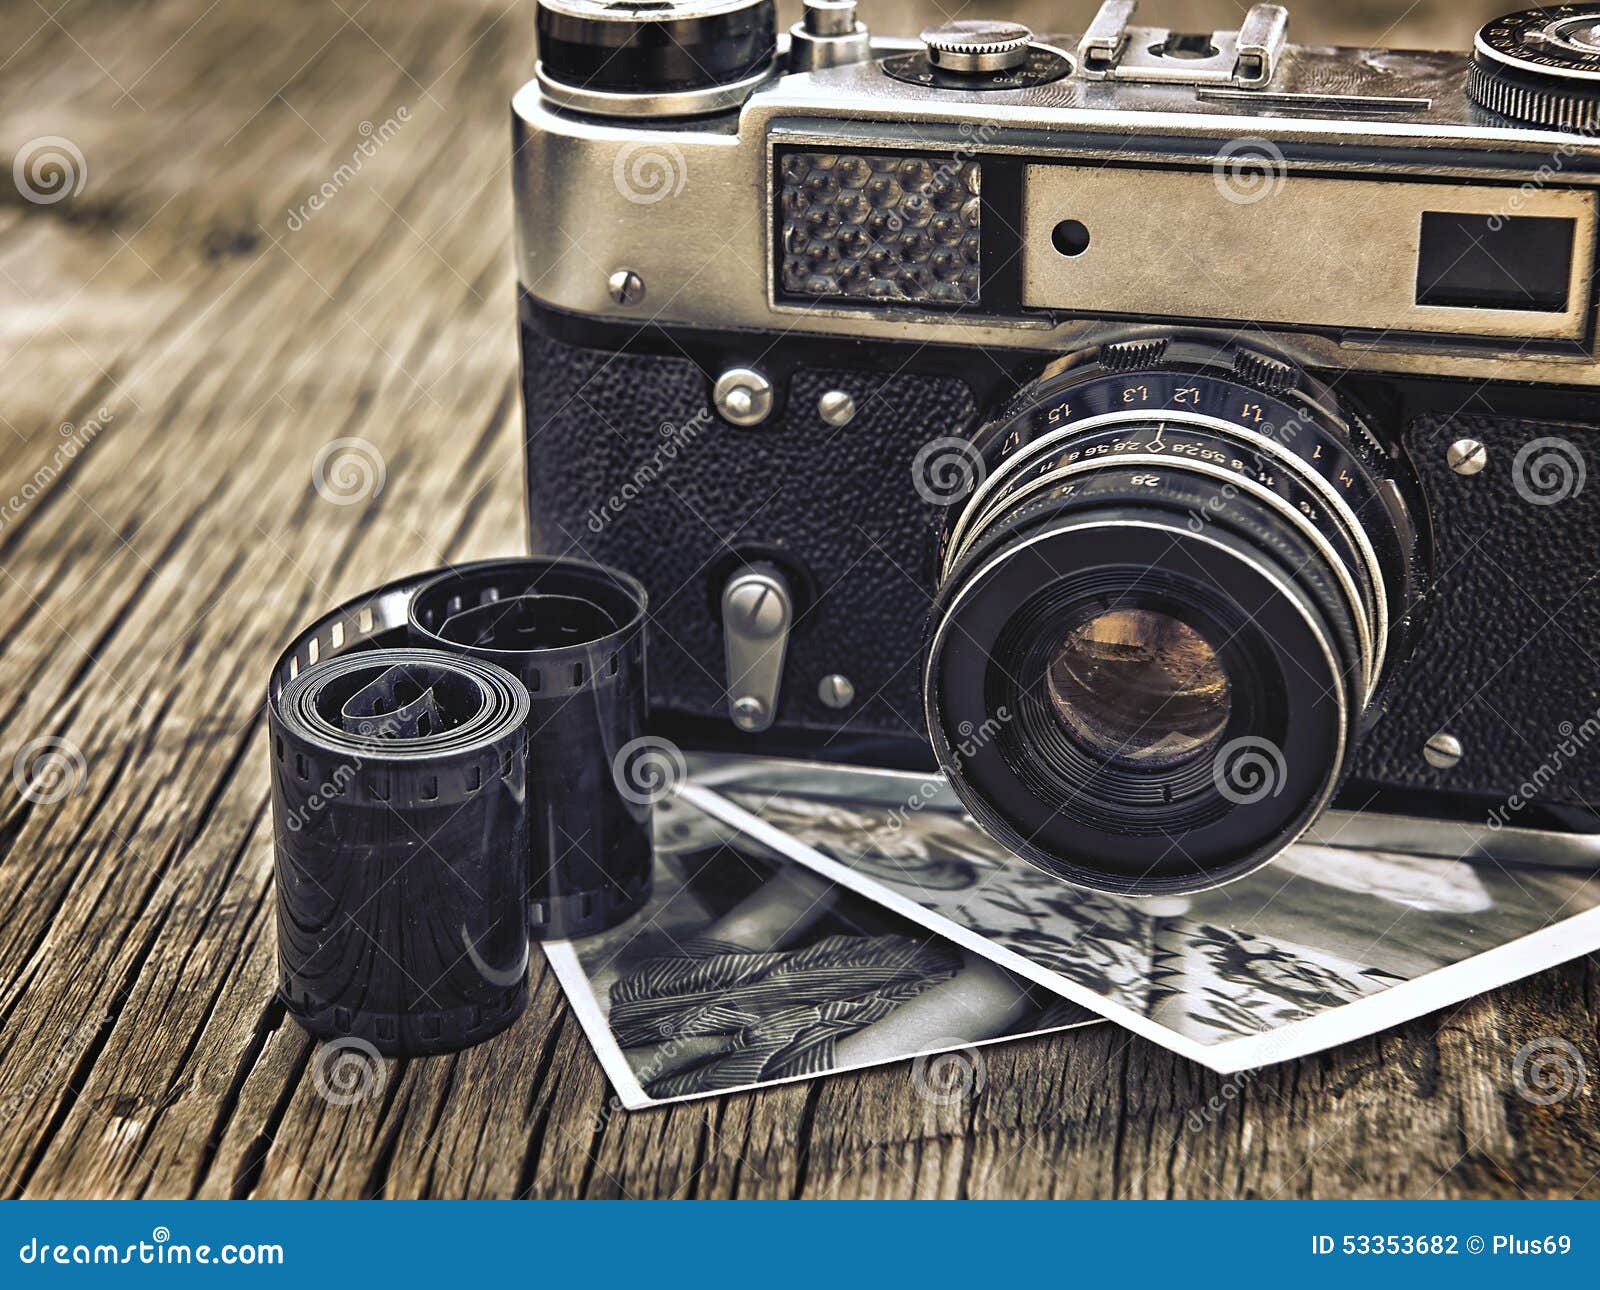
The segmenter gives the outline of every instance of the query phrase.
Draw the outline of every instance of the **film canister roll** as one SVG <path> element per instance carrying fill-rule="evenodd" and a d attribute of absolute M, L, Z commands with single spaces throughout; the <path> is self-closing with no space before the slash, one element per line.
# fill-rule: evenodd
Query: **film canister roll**
<path fill-rule="evenodd" d="M 611 927 L 639 908 L 649 896 L 652 860 L 650 804 L 622 792 L 616 760 L 643 735 L 647 713 L 645 662 L 645 589 L 637 580 L 616 570 L 578 560 L 525 558 L 481 562 L 442 574 L 417 590 L 410 610 L 413 642 L 498 664 L 522 681 L 530 696 L 528 784 L 531 869 L 528 919 L 535 938 L 562 938 L 586 935 Z"/>
<path fill-rule="evenodd" d="M 359 1037 L 391 1057 L 452 1051 L 480 1041 L 514 1022 L 527 1002 L 528 937 L 522 901 L 526 880 L 526 760 L 529 701 L 521 682 L 500 668 L 475 658 L 420 648 L 351 648 L 362 634 L 377 640 L 398 625 L 373 613 L 374 599 L 359 610 L 349 605 L 304 634 L 275 669 L 268 704 L 274 822 L 281 995 L 291 1015 L 316 1038 Z"/>

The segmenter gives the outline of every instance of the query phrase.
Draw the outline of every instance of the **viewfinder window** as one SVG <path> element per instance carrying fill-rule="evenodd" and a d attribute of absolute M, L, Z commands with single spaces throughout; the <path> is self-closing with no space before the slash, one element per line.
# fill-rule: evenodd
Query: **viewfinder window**
<path fill-rule="evenodd" d="M 1419 305 L 1561 313 L 1568 307 L 1576 225 L 1572 219 L 1544 217 L 1513 217 L 1430 211 L 1423 213 L 1415 300 Z"/>

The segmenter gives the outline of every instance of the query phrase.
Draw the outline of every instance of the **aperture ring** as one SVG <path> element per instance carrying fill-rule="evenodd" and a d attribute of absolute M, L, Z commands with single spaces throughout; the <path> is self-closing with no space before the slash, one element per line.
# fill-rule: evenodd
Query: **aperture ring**
<path fill-rule="evenodd" d="M 1125 466 L 1135 466 L 1188 473 L 1217 480 L 1268 505 L 1310 542 L 1331 568 L 1355 611 L 1353 616 L 1361 643 L 1363 702 L 1372 699 L 1383 664 L 1386 633 L 1382 589 L 1358 585 L 1350 564 L 1351 557 L 1360 558 L 1359 545 L 1362 533 L 1340 520 L 1335 535 L 1348 550 L 1342 553 L 1291 499 L 1225 466 L 1167 455 L 1120 453 L 1110 457 L 1086 459 L 1055 467 L 996 499 L 989 511 L 970 528 L 959 551 L 951 553 L 957 563 L 982 540 L 990 525 L 1015 508 L 1077 476 Z M 1365 575 L 1365 567 L 1355 571 Z"/>
<path fill-rule="evenodd" d="M 1393 590 L 1385 580 L 1382 562 L 1355 510 L 1320 471 L 1309 469 L 1302 457 L 1263 434 L 1218 418 L 1192 412 L 1153 412 L 1141 409 L 1098 414 L 1045 433 L 1024 446 L 993 469 L 965 506 L 945 546 L 942 574 L 946 576 L 970 546 L 969 535 L 978 524 L 991 522 L 990 509 L 1003 510 L 1009 480 L 1025 471 L 1041 455 L 1111 425 L 1159 422 L 1194 427 L 1200 431 L 1237 439 L 1293 473 L 1332 511 L 1359 552 L 1364 571 L 1374 588 L 1373 654 L 1375 662 L 1372 672 L 1374 686 L 1380 676 L 1386 645 L 1394 617 L 1390 609 Z M 1110 466 L 1118 460 L 1114 453 L 1095 463 Z M 1174 457 L 1173 467 L 1183 464 Z"/>
<path fill-rule="evenodd" d="M 1264 509 L 1259 500 L 1241 492 L 1230 494 L 1207 476 L 1170 472 L 1158 478 L 1119 463 L 1109 463 L 1101 470 L 1089 473 L 1081 489 L 1068 497 L 1046 494 L 1007 509 L 1004 520 L 990 527 L 988 540 L 979 542 L 950 580 L 963 581 L 970 569 L 986 562 L 994 552 L 1011 548 L 1033 531 L 1078 514 L 1116 510 L 1130 517 L 1183 525 L 1182 536 L 1202 536 L 1210 528 L 1243 543 L 1263 566 L 1310 598 L 1326 621 L 1360 699 L 1366 660 L 1361 651 L 1362 601 L 1350 595 L 1348 578 L 1340 579 L 1338 561 L 1329 561 L 1311 544 L 1306 529 L 1278 524 L 1277 512 Z M 1212 512 L 1215 523 L 1194 528 L 1184 520 L 1200 508 Z"/>
<path fill-rule="evenodd" d="M 974 441 L 984 453 L 991 473 L 980 484 L 965 508 L 970 512 L 1003 483 L 1017 461 L 1044 444 L 1063 442 L 1083 428 L 1123 421 L 1189 420 L 1239 432 L 1241 438 L 1276 455 L 1295 455 L 1308 471 L 1350 492 L 1377 488 L 1374 464 L 1360 448 L 1364 440 L 1336 409 L 1307 399 L 1299 390 L 1272 395 L 1241 383 L 1230 374 L 1163 368 L 1146 371 L 1089 372 L 1070 368 L 1027 388 L 1002 416 L 979 430 Z M 952 539 L 960 536 L 962 517 L 957 517 Z"/>

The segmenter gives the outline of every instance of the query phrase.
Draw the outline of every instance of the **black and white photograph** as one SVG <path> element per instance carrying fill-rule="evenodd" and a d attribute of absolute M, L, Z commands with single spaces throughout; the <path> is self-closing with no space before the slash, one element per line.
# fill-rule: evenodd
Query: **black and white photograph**
<path fill-rule="evenodd" d="M 985 1071 L 979 1046 L 1093 1023 L 1096 1015 L 812 873 L 679 800 L 658 807 L 655 895 L 636 916 L 609 932 L 574 942 L 549 942 L 543 948 L 615 1089 L 621 1106 L 630 1110 L 911 1059 L 917 1092 L 936 1104 L 962 1100 Z"/>
<path fill-rule="evenodd" d="M 1600 947 L 1600 872 L 1503 865 L 1481 855 L 1448 858 L 1375 852 L 1357 847 L 1296 844 L 1267 869 L 1223 888 L 1188 896 L 1139 899 L 1065 892 L 1051 877 L 1014 863 L 964 812 L 945 784 L 914 775 L 758 759 L 707 760 L 686 791 L 690 800 L 866 896 L 889 902 L 924 925 L 1184 1055 L 1225 1073 L 1258 1068 L 1376 1032 Z"/>

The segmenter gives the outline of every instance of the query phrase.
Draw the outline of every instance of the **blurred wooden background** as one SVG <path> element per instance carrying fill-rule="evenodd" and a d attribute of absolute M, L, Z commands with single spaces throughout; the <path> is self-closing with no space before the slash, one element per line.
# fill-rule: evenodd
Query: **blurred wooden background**
<path fill-rule="evenodd" d="M 365 587 L 439 562 L 519 550 L 523 534 L 509 219 L 507 96 L 531 72 L 531 3 L 484 0 L 53 0 L 0 7 L 0 618 L 0 1195 L 559 1195 L 1593 1195 L 1600 1143 L 1592 1101 L 1535 1105 L 1515 1093 L 1512 1057 L 1534 1040 L 1569 1042 L 1600 1078 L 1594 1019 L 1600 970 L 1588 959 L 1339 1051 L 1227 1082 L 1110 1026 L 987 1050 L 988 1086 L 973 1100 L 943 1107 L 916 1097 L 907 1065 L 633 1116 L 612 1113 L 606 1081 L 542 962 L 530 1012 L 508 1036 L 457 1057 L 387 1065 L 353 1106 L 329 1101 L 321 1056 L 273 1002 L 271 844 L 261 698 L 269 662 L 294 627 Z M 1298 4 L 1291 32 L 1302 40 L 1466 46 L 1487 2 Z M 331 502 L 311 486 L 318 456 L 354 436 L 382 460 L 382 486 Z M 1148 0 L 1146 19 L 1199 27 L 1237 23 L 1239 5 Z M 874 28 L 915 32 L 938 8 L 864 0 Z M 1038 30 L 1077 28 L 1092 4 L 1020 6 Z M 305 203 L 359 154 L 359 170 L 316 212 Z M 30 165 L 52 155 L 65 167 L 65 192 Z M 1020 12 L 996 0 L 947 13 Z"/>

